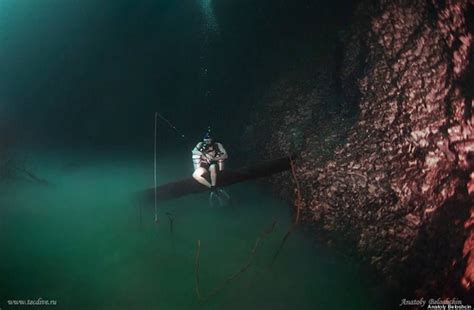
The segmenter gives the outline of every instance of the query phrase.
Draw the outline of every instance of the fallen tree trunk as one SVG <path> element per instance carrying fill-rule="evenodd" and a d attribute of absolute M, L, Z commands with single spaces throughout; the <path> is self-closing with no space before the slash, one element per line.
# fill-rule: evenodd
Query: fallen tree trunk
<path fill-rule="evenodd" d="M 290 156 L 265 162 L 249 167 L 243 167 L 236 170 L 225 170 L 221 172 L 218 172 L 217 181 L 217 186 L 222 187 L 228 186 L 236 183 L 268 176 L 291 169 L 290 168 Z M 206 191 L 210 190 L 207 187 L 199 183 L 191 177 L 159 186 L 157 186 L 156 191 L 157 201 L 159 202 L 177 198 L 187 195 Z M 139 197 L 146 200 L 153 200 L 155 191 L 154 187 L 138 192 Z M 209 175 L 208 173 L 203 176 L 209 179 Z"/>

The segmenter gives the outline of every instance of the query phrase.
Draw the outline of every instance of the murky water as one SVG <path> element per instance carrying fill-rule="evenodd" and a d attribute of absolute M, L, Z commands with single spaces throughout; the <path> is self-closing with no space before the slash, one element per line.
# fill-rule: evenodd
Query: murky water
<path fill-rule="evenodd" d="M 58 152 L 34 153 L 29 164 L 36 173 L 51 182 L 52 186 L 41 186 L 24 180 L 1 186 L 0 207 L 0 308 L 7 309 L 6 302 L 13 299 L 30 299 L 57 300 L 56 309 L 378 309 L 375 298 L 366 287 L 367 282 L 351 263 L 339 259 L 300 230 L 291 236 L 274 264 L 270 266 L 274 254 L 291 221 L 290 208 L 284 203 L 272 197 L 253 182 L 230 187 L 229 192 L 234 198 L 234 205 L 220 208 L 209 208 L 206 193 L 187 197 L 159 204 L 160 225 L 154 224 L 152 207 L 143 211 L 141 225 L 138 210 L 132 198 L 135 191 L 148 187 L 153 179 L 152 161 L 141 156 L 116 152 L 99 154 Z M 204 303 L 199 301 L 196 294 L 195 267 L 197 240 L 201 241 L 200 262 L 200 293 L 205 296 L 246 264 L 258 236 L 272 225 L 273 218 L 278 222 L 274 231 L 262 240 L 247 270 Z M 181 158 L 163 156 L 159 161 L 159 184 L 182 177 L 188 166 L 183 166 Z M 174 216 L 173 233 L 171 233 L 166 211 Z"/>
<path fill-rule="evenodd" d="M 212 31 L 216 33 L 219 33 L 219 28 L 213 8 L 212 4 L 212 0 L 198 0 L 199 6 L 204 17 L 206 24 L 206 31 Z"/>

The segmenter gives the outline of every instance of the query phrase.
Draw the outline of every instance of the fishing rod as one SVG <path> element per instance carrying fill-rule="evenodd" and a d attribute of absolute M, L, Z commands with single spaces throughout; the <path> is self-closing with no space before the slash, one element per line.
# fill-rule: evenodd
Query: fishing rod
<path fill-rule="evenodd" d="M 158 122 L 158 118 L 162 120 L 174 131 L 179 135 L 182 139 L 187 140 L 186 136 L 172 123 L 166 118 L 161 115 L 160 113 L 156 112 L 155 111 L 154 120 L 154 219 L 156 224 L 160 223 L 159 222 L 158 216 L 157 195 L 157 136 Z"/>
<path fill-rule="evenodd" d="M 158 218 L 157 201 L 157 127 L 158 121 L 157 123 L 157 118 L 159 114 L 155 111 L 154 124 L 154 199 L 155 223 L 158 224 L 159 222 Z"/>

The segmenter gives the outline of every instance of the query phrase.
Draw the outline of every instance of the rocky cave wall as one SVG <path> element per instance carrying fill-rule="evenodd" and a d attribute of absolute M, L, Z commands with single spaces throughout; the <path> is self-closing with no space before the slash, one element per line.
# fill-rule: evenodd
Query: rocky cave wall
<path fill-rule="evenodd" d="M 473 1 L 378 0 L 361 2 L 355 13 L 351 29 L 340 34 L 346 51 L 338 72 L 337 58 L 329 57 L 308 75 L 291 74 L 278 82 L 268 93 L 247 131 L 256 143 L 249 148 L 259 150 L 262 157 L 273 157 L 298 151 L 297 172 L 303 191 L 303 220 L 315 229 L 317 236 L 350 252 L 356 252 L 362 260 L 373 266 L 388 284 L 419 296 L 430 298 L 453 296 L 469 298 L 474 286 L 474 195 L 473 63 L 472 35 L 474 14 Z M 291 185 L 287 174 L 273 179 L 276 188 L 286 197 L 291 197 Z M 354 123 L 348 118 L 356 113 L 351 108 L 355 102 L 360 110 Z"/>

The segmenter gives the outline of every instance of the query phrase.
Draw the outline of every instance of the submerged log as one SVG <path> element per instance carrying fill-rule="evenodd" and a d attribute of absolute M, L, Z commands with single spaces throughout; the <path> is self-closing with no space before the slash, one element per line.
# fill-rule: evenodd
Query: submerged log
<path fill-rule="evenodd" d="M 222 187 L 228 186 L 236 183 L 268 176 L 291 169 L 290 168 L 290 157 L 286 157 L 278 159 L 264 162 L 250 167 L 243 167 L 236 170 L 225 170 L 217 173 L 217 186 Z M 157 201 L 159 202 L 177 198 L 190 194 L 208 191 L 209 189 L 205 186 L 199 183 L 194 178 L 191 177 L 158 186 L 157 185 L 156 191 Z M 152 200 L 154 197 L 154 187 L 138 192 L 140 198 L 147 200 Z M 207 173 L 203 176 L 209 179 L 209 173 Z"/>

